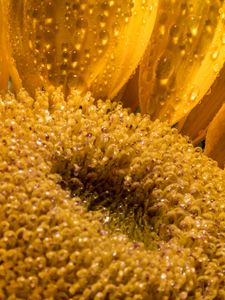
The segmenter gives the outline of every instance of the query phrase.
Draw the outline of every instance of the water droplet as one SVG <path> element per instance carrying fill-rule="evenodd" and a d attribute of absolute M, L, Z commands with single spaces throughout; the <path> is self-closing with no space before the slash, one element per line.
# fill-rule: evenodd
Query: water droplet
<path fill-rule="evenodd" d="M 107 45 L 107 44 L 109 40 L 109 36 L 107 32 L 108 31 L 102 30 L 100 33 L 100 37 L 101 43 L 103 46 Z"/>
<path fill-rule="evenodd" d="M 82 76 L 72 73 L 70 73 L 68 74 L 67 83 L 69 88 L 75 88 L 79 90 L 83 90 L 86 86 L 85 80 L 84 80 Z"/>
<path fill-rule="evenodd" d="M 186 53 L 186 47 L 184 46 L 180 46 L 180 53 L 182 57 L 184 57 Z"/>
<path fill-rule="evenodd" d="M 191 101 L 195 101 L 197 98 L 199 93 L 198 92 L 196 89 L 193 89 L 192 93 L 191 91 L 190 99 Z"/>
<path fill-rule="evenodd" d="M 81 50 L 81 46 L 83 46 L 79 43 L 77 43 L 75 44 L 75 48 L 77 51 Z"/>
<path fill-rule="evenodd" d="M 156 70 L 156 77 L 159 81 L 161 86 L 162 85 L 164 86 L 167 84 L 170 77 L 173 71 L 172 57 L 171 57 L 170 53 L 165 53 L 160 57 Z"/>
<path fill-rule="evenodd" d="M 214 48 L 211 54 L 212 59 L 215 60 L 217 59 L 219 52 L 218 48 Z"/>
<path fill-rule="evenodd" d="M 52 65 L 51 64 L 47 64 L 47 69 L 49 72 L 52 68 Z"/>
<path fill-rule="evenodd" d="M 199 23 L 197 18 L 195 16 L 191 16 L 188 21 L 188 24 L 190 32 L 193 37 L 196 37 L 198 33 L 198 27 Z"/>
<path fill-rule="evenodd" d="M 46 18 L 45 21 L 46 26 L 47 25 L 52 24 L 53 20 L 53 18 Z"/>
<path fill-rule="evenodd" d="M 162 100 L 159 102 L 160 106 L 164 106 L 165 104 L 165 100 Z"/>
<path fill-rule="evenodd" d="M 170 33 L 172 40 L 172 42 L 176 45 L 178 43 L 179 35 L 179 30 L 177 25 L 175 24 L 171 27 L 170 32 Z"/>
<path fill-rule="evenodd" d="M 104 15 L 99 15 L 98 18 L 99 24 L 101 28 L 102 28 L 106 27 L 107 17 Z"/>
<path fill-rule="evenodd" d="M 110 1 L 109 2 L 109 6 L 112 7 L 114 6 L 115 2 L 116 1 L 112 0 Z"/>
<path fill-rule="evenodd" d="M 212 24 L 210 20 L 207 20 L 205 24 L 206 31 L 208 34 L 212 34 L 213 30 Z"/>
<path fill-rule="evenodd" d="M 159 28 L 159 34 L 161 35 L 165 35 L 166 28 L 165 25 L 160 25 Z"/>
<path fill-rule="evenodd" d="M 119 33 L 120 29 L 118 25 L 119 24 L 114 24 L 113 27 L 113 32 L 115 37 L 119 36 Z"/>
<path fill-rule="evenodd" d="M 29 48 L 32 49 L 33 49 L 33 44 L 31 40 L 29 40 L 28 45 L 29 43 Z"/>

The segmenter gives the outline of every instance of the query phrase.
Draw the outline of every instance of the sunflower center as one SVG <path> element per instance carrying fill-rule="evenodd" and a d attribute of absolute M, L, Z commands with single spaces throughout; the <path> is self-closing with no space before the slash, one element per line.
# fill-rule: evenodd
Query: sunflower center
<path fill-rule="evenodd" d="M 52 171 L 62 176 L 60 184 L 63 189 L 69 191 L 71 197 L 75 197 L 79 196 L 85 206 L 92 211 L 101 211 L 103 214 L 103 222 L 109 230 L 124 233 L 131 239 L 145 244 L 146 248 L 156 249 L 159 236 L 154 226 L 153 227 L 149 221 L 153 214 L 146 211 L 145 206 L 143 201 L 139 201 L 137 188 L 129 186 L 128 180 L 127 176 L 123 176 L 123 170 L 120 170 L 122 176 L 119 176 L 112 171 L 112 172 L 105 176 L 103 170 L 99 170 L 96 168 L 86 168 L 82 167 L 77 164 L 72 164 L 71 161 L 63 157 L 59 157 L 56 162 Z M 125 168 L 126 162 L 123 167 Z"/>

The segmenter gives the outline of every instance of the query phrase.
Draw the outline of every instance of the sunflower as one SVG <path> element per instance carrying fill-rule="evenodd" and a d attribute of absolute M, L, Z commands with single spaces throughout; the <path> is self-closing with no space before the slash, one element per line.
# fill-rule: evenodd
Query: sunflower
<path fill-rule="evenodd" d="M 75 299 L 92 300 L 144 300 L 225 299 L 225 215 L 224 211 L 225 181 L 224 165 L 225 106 L 223 102 L 225 67 L 225 2 L 217 0 L 198 1 L 160 0 L 6 0 L 0 0 L 0 129 L 0 299 L 57 300 Z M 200 148 L 192 145 L 205 144 L 205 156 Z"/>

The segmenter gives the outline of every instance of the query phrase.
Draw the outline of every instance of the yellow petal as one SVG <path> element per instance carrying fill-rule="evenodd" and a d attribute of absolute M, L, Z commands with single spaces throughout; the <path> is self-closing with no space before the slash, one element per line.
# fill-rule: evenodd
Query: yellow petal
<path fill-rule="evenodd" d="M 147 51 L 140 68 L 140 102 L 142 112 L 146 112 L 150 113 L 153 119 L 159 118 L 162 120 L 168 120 L 170 124 L 174 124 L 191 111 L 206 93 L 217 76 L 223 65 L 225 58 L 225 27 L 224 23 L 225 15 L 225 3 L 216 0 L 204 1 L 191 0 L 189 1 L 182 1 L 178 0 L 170 1 L 161 0 L 159 4 L 159 12 L 153 34 Z"/>
<path fill-rule="evenodd" d="M 20 0 L 10 0 L 9 15 L 9 38 L 11 53 L 23 85 L 32 94 L 36 88 L 62 85 L 65 91 L 71 88 L 75 87 L 81 92 L 92 90 L 95 97 L 114 97 L 129 78 L 137 66 L 146 48 L 152 32 L 157 12 L 157 0 L 151 0 L 142 1 L 136 0 L 117 0 L 107 1 L 103 0 L 77 1 L 68 1 L 62 0 L 58 1 Z"/>
<path fill-rule="evenodd" d="M 6 47 L 5 30 L 5 21 L 6 23 L 5 16 L 3 2 L 3 0 L 0 0 L 0 93 L 6 92 L 8 88 L 9 73 L 8 62 L 7 51 Z"/>
<path fill-rule="evenodd" d="M 196 145 L 204 139 L 209 125 L 221 107 L 225 100 L 225 66 L 223 66 L 219 76 L 214 83 L 207 94 L 203 98 L 199 104 L 186 116 L 177 126 L 181 133 L 190 137 L 193 143 Z"/>
<path fill-rule="evenodd" d="M 219 111 L 214 118 L 210 124 L 207 131 L 206 140 L 205 151 L 206 155 L 207 155 L 217 161 L 220 167 L 224 167 L 225 163 L 225 104 L 223 104 Z"/>

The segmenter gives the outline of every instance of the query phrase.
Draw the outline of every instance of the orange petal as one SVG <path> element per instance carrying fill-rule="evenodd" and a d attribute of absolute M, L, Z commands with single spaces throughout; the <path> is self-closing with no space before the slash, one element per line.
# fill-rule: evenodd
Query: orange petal
<path fill-rule="evenodd" d="M 1 41 L 0 48 L 0 65 L 1 63 L 1 57 L 3 63 L 1 67 L 3 71 L 1 79 L 2 85 L 4 86 L 4 90 L 8 90 L 8 85 L 10 77 L 11 78 L 13 86 L 11 89 L 13 91 L 18 91 L 22 86 L 21 81 L 16 68 L 15 65 L 14 61 L 10 54 L 10 36 L 8 30 L 8 19 L 9 1 L 7 0 L 0 0 L 0 23 L 1 27 L 0 34 Z M 12 30 L 13 32 L 13 27 Z"/>
<path fill-rule="evenodd" d="M 3 3 L 4 0 L 0 0 L 0 93 L 3 93 L 7 91 L 8 89 L 9 72 L 8 63 L 7 50 L 6 46 L 5 29 L 5 22 L 6 22 Z"/>
<path fill-rule="evenodd" d="M 136 111 L 139 105 L 138 85 L 139 79 L 139 69 L 138 67 L 135 73 L 130 79 L 127 83 L 123 92 L 122 96 L 120 100 L 124 105 L 124 107 L 128 107 L 131 108 L 132 111 Z"/>
<path fill-rule="evenodd" d="M 103 0 L 97 1 L 92 0 L 80 2 L 74 0 L 68 1 L 10 0 L 9 15 L 9 29 L 11 54 L 24 87 L 32 94 L 37 87 L 43 87 L 47 89 L 51 86 L 63 85 L 64 91 L 76 87 L 81 93 L 91 89 L 95 97 L 114 97 L 127 81 L 137 66 L 146 48 L 152 32 L 156 17 L 158 0 L 134 1 L 127 0 L 107 1 Z"/>
<path fill-rule="evenodd" d="M 207 134 L 206 137 L 205 154 L 212 158 L 218 162 L 219 166 L 223 168 L 225 164 L 225 104 L 223 104 L 219 111 L 214 118 L 210 124 L 208 128 Z"/>
<path fill-rule="evenodd" d="M 220 75 L 216 80 L 212 86 L 210 90 L 204 97 L 201 101 L 188 115 L 185 119 L 180 122 L 177 127 L 183 135 L 189 136 L 195 145 L 196 145 L 204 139 L 209 125 L 223 104 L 225 100 L 225 66 L 221 69 Z"/>
<path fill-rule="evenodd" d="M 170 124 L 174 124 L 192 110 L 207 92 L 221 69 L 225 59 L 225 27 L 224 23 L 225 13 L 225 5 L 220 1 L 213 0 L 207 1 L 194 0 L 188 1 L 175 0 L 170 2 L 161 0 L 159 7 L 159 12 L 155 28 L 148 49 L 140 67 L 140 103 L 142 112 L 146 112 L 150 113 L 153 119 L 159 118 L 162 120 L 167 120 Z"/>

